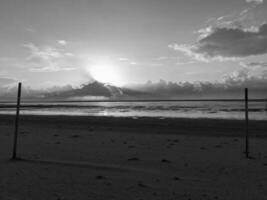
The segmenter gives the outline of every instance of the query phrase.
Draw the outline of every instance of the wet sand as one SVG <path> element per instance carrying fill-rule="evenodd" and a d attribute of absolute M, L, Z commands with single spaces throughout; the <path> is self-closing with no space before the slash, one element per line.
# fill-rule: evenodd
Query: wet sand
<path fill-rule="evenodd" d="M 40 116 L 22 116 L 18 144 L 18 156 L 24 160 L 10 161 L 14 126 L 14 116 L 7 116 L 1 115 L 0 123 L 0 199 L 104 199 L 184 199 L 188 200 L 213 199 L 231 199 L 263 200 L 267 198 L 267 121 L 250 121 L 250 147 L 252 159 L 246 159 L 244 153 L 244 121 L 236 120 L 188 119 L 130 118 L 94 117 Z"/>

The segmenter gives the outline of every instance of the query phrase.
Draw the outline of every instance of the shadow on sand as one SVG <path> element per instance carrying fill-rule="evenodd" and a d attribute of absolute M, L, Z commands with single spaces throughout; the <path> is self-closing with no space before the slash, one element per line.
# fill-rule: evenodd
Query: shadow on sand
<path fill-rule="evenodd" d="M 131 172 L 135 171 L 144 172 L 148 170 L 135 168 L 134 167 L 124 166 L 113 165 L 92 163 L 88 162 L 79 162 L 69 161 L 49 160 L 37 160 L 21 158 L 17 158 L 15 159 L 10 159 L 9 162 L 16 163 L 25 163 L 32 164 L 47 165 L 60 166 L 67 167 L 71 167 L 86 168 L 96 170 L 105 170 L 117 172 Z"/>

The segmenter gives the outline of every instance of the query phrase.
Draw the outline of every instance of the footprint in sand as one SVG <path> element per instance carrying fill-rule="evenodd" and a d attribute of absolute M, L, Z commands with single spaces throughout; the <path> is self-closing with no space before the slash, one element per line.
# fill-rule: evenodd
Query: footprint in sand
<path fill-rule="evenodd" d="M 139 161 L 140 159 L 136 157 L 132 157 L 134 158 L 129 158 L 128 161 Z"/>
<path fill-rule="evenodd" d="M 182 179 L 180 178 L 176 176 L 177 177 L 172 178 L 174 179 L 172 180 L 179 181 Z"/>
<path fill-rule="evenodd" d="M 78 135 L 72 135 L 71 138 L 80 138 L 82 136 Z"/>
<path fill-rule="evenodd" d="M 95 177 L 97 180 L 103 180 L 107 178 L 101 175 L 99 175 Z"/>
<path fill-rule="evenodd" d="M 25 135 L 29 133 L 25 131 L 21 131 L 20 134 Z"/>
<path fill-rule="evenodd" d="M 89 132 L 90 131 L 94 131 L 94 127 L 88 127 Z"/>
<path fill-rule="evenodd" d="M 145 188 L 149 187 L 148 186 L 141 182 L 140 181 L 137 185 L 140 187 Z"/>
<path fill-rule="evenodd" d="M 162 159 L 161 162 L 164 163 L 171 163 L 171 161 L 166 159 Z"/>

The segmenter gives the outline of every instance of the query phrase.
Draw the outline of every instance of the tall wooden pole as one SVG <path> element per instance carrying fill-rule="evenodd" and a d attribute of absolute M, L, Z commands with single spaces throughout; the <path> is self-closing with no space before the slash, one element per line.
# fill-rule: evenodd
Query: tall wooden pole
<path fill-rule="evenodd" d="M 16 159 L 17 157 L 17 142 L 18 136 L 19 120 L 20 108 L 21 92 L 21 85 L 23 84 L 19 83 L 18 86 L 17 104 L 16 111 L 16 116 L 15 123 L 14 136 L 13 151 L 12 159 Z"/>
<path fill-rule="evenodd" d="M 245 88 L 245 127 L 246 131 L 245 146 L 245 150 L 246 158 L 249 158 L 249 134 L 248 125 L 249 121 L 248 112 L 248 90 L 249 89 Z"/>

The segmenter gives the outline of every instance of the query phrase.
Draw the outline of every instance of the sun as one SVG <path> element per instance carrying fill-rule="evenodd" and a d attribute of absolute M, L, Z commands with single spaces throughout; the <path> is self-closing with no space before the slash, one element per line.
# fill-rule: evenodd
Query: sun
<path fill-rule="evenodd" d="M 111 61 L 103 59 L 102 59 L 93 63 L 88 69 L 91 75 L 95 80 L 103 83 L 110 84 L 118 86 L 121 86 L 122 84 L 122 79 L 120 73 L 118 69 Z"/>

